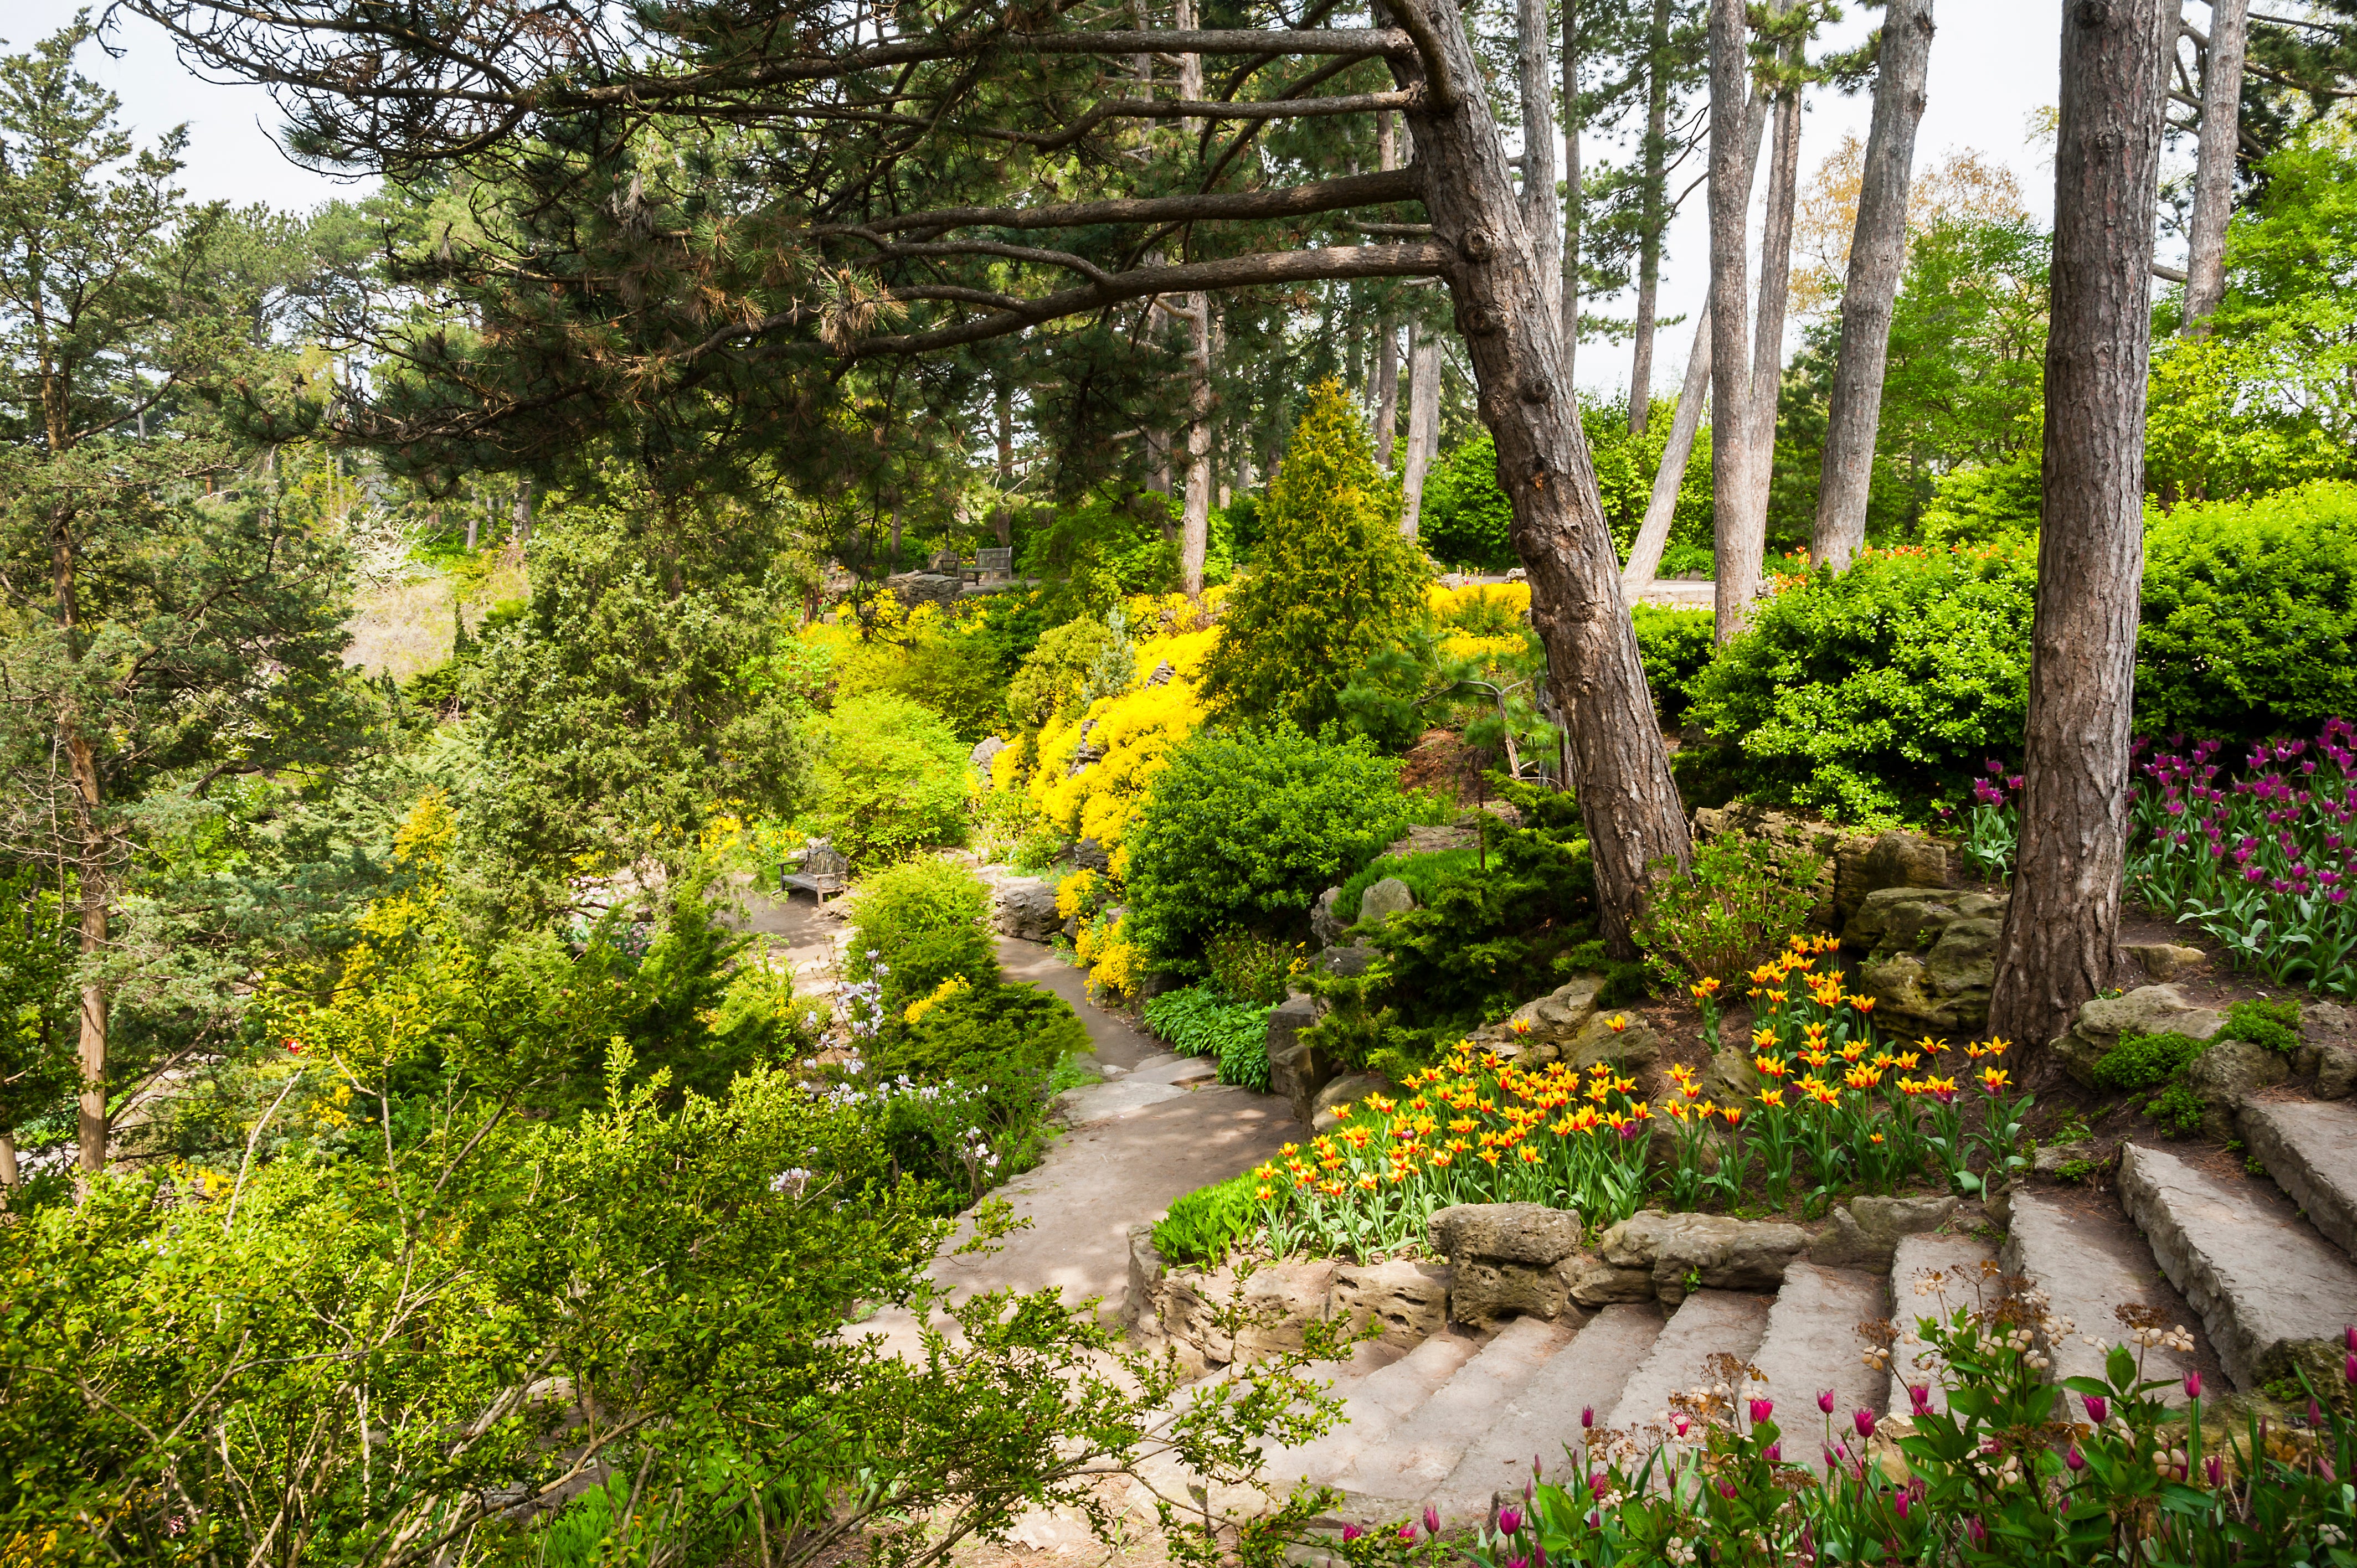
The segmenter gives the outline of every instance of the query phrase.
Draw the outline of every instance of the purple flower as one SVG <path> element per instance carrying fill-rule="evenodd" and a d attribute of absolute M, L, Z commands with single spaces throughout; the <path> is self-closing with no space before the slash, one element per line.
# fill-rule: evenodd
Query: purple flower
<path fill-rule="evenodd" d="M 1437 1536 L 1440 1533 L 1441 1522 L 1435 1508 L 1428 1505 L 1424 1511 L 1423 1518 L 1426 1530 L 1428 1534 Z"/>
<path fill-rule="evenodd" d="M 1502 1533 L 1510 1536 L 1518 1533 L 1522 1523 L 1522 1516 L 1519 1510 L 1510 1506 L 1501 1510 L 1498 1517 L 1498 1528 Z"/>
<path fill-rule="evenodd" d="M 1341 1531 L 1341 1540 L 1346 1542 L 1353 1541 L 1361 1537 L 1365 1532 L 1361 1528 L 1354 1523 L 1345 1523 Z"/>
<path fill-rule="evenodd" d="M 2204 1468 L 2210 1486 L 2213 1488 L 2221 1487 L 2223 1482 L 2223 1473 L 2222 1461 L 2213 1455 L 2206 1459 Z"/>
<path fill-rule="evenodd" d="M 1906 1491 L 1900 1490 L 1894 1495 L 1893 1500 L 1895 1511 L 1898 1519 L 1902 1524 L 1907 1520 L 1911 1505 L 1910 1498 Z"/>
<path fill-rule="evenodd" d="M 1765 1459 L 1771 1465 L 1781 1464 L 1782 1460 L 1781 1440 L 1769 1444 L 1764 1453 Z"/>
<path fill-rule="evenodd" d="M 1986 1546 L 1988 1532 L 1979 1516 L 1973 1516 L 1967 1520 L 1965 1529 L 1966 1537 L 1975 1549 Z"/>
<path fill-rule="evenodd" d="M 1581 1424 L 1584 1430 L 1592 1429 L 1595 1423 L 1595 1412 L 1593 1406 L 1587 1406 L 1583 1408 L 1581 1414 Z"/>
<path fill-rule="evenodd" d="M 2189 1399 L 2198 1400 L 2201 1395 L 2202 1382 L 2200 1373 L 2196 1370 L 2189 1372 L 2184 1378 L 2183 1384 Z"/>
<path fill-rule="evenodd" d="M 1399 1527 L 1398 1537 L 1402 1541 L 1412 1543 L 1418 1538 L 1415 1527 L 1412 1522 Z"/>
<path fill-rule="evenodd" d="M 1771 1417 L 1774 1406 L 1772 1401 L 1762 1398 L 1753 1398 L 1749 1401 L 1749 1412 L 1751 1422 L 1756 1424 L 1767 1421 Z M 2357 1380 L 2357 1375 L 2352 1375 L 2352 1380 Z"/>
<path fill-rule="evenodd" d="M 1592 1472 L 1589 1480 L 1589 1486 L 1592 1495 L 1600 1501 L 1609 1490 L 1610 1483 L 1609 1476 L 1603 1471 Z"/>
<path fill-rule="evenodd" d="M 2065 1456 L 2066 1466 L 2075 1474 L 2084 1469 L 2086 1461 L 2074 1443 L 2069 1448 Z"/>
<path fill-rule="evenodd" d="M 1830 1415 L 1835 1408 L 1835 1391 L 1829 1389 L 1822 1390 L 1817 1397 L 1817 1404 L 1822 1412 Z"/>
<path fill-rule="evenodd" d="M 1930 1385 L 1909 1385 L 1909 1392 L 1913 1414 L 1920 1416 L 1929 1412 L 1931 1408 Z"/>
<path fill-rule="evenodd" d="M 1876 1426 L 1876 1417 L 1870 1410 L 1859 1407 L 1853 1414 L 1853 1424 L 1861 1439 L 1871 1438 Z"/>
<path fill-rule="evenodd" d="M 2103 1425 L 2108 1416 L 2108 1402 L 2104 1397 L 2098 1395 L 2083 1396 L 2083 1403 L 2091 1423 L 2097 1426 Z"/>

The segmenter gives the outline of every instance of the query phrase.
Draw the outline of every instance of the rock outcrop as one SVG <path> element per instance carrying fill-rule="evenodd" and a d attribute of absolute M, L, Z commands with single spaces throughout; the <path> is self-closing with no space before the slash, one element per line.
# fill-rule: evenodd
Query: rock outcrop
<path fill-rule="evenodd" d="M 2192 1004 L 2174 985 L 2152 985 L 2131 990 L 2117 997 L 2096 997 L 2083 1005 L 2071 1030 L 2050 1046 L 2070 1077 L 2083 1086 L 2094 1087 L 2094 1066 L 2116 1046 L 2124 1034 L 2179 1033 L 2201 1041 L 2212 1037 L 2223 1025 L 2222 1014 Z"/>
<path fill-rule="evenodd" d="M 1056 908 L 1056 891 L 1053 886 L 1037 877 L 1015 877 L 999 882 L 994 893 L 993 925 L 1002 935 L 1044 943 L 1052 939 L 1063 922 Z"/>

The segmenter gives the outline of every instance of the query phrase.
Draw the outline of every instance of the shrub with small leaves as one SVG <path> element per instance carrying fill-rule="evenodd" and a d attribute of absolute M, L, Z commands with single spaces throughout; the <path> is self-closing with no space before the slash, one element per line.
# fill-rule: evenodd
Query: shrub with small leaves
<path fill-rule="evenodd" d="M 2206 1049 L 2208 1043 L 2177 1032 L 2123 1035 L 2118 1043 L 2097 1062 L 2093 1073 L 2097 1087 L 2119 1091 L 2136 1091 L 2149 1089 L 2172 1079 Z"/>
<path fill-rule="evenodd" d="M 1690 981 L 1713 979 L 1730 988 L 1739 974 L 1781 949 L 1802 927 L 1816 897 L 1813 888 L 1823 862 L 1811 853 L 1767 840 L 1726 834 L 1697 845 L 1689 870 L 1666 875 L 1657 885 L 1634 936 L 1648 956 L 1648 970 L 1666 986 L 1682 988 Z"/>
<path fill-rule="evenodd" d="M 2165 1133 L 2173 1138 L 2190 1137 L 2199 1131 L 2205 1109 L 2202 1100 L 2190 1086 L 2180 1082 L 2172 1084 L 2147 1104 L 2146 1112 Z"/>
<path fill-rule="evenodd" d="M 2232 1004 L 2222 1033 L 2225 1036 L 2255 1044 L 2287 1056 L 2297 1050 L 2300 1042 L 2300 1005 L 2295 1001 L 2272 1002 L 2254 998 Z"/>

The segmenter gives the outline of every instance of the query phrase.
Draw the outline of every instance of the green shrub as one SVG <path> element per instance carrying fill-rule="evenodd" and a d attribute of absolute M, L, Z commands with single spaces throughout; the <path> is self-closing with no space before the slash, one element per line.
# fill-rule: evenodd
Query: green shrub
<path fill-rule="evenodd" d="M 1478 845 L 1400 856 L 1385 855 L 1368 865 L 1342 883 L 1334 906 L 1334 914 L 1345 927 L 1357 922 L 1364 890 L 1380 880 L 1394 876 L 1406 883 L 1419 905 L 1427 903 L 1443 882 L 1477 870 L 1482 854 Z"/>
<path fill-rule="evenodd" d="M 1377 467 L 1362 417 L 1335 381 L 1316 388 L 1260 515 L 1264 534 L 1254 574 L 1232 589 L 1219 639 L 1205 661 L 1203 695 L 1210 709 L 1227 723 L 1265 724 L 1280 718 L 1314 730 L 1337 717 L 1340 694 L 1355 672 L 1415 624 L 1424 610 L 1425 562 L 1398 533 L 1400 501 L 1396 483 Z"/>
<path fill-rule="evenodd" d="M 2190 1086 L 2179 1082 L 2171 1085 L 2146 1105 L 2145 1112 L 2167 1136 L 2182 1139 L 2198 1133 L 2205 1110 L 2204 1103 Z"/>
<path fill-rule="evenodd" d="M 1204 964 L 1211 984 L 1222 996 L 1238 1002 L 1274 1004 L 1285 999 L 1292 974 L 1301 961 L 1301 945 L 1264 939 L 1239 928 L 1215 933 L 1205 944 Z"/>
<path fill-rule="evenodd" d="M 1738 976 L 1782 950 L 1790 938 L 1800 930 L 1817 897 L 1813 886 L 1824 865 L 1817 855 L 1769 839 L 1726 833 L 1696 844 L 1689 870 L 1659 880 L 1633 935 L 1647 955 L 1649 972 L 1674 991 L 1703 978 L 1717 979 L 1726 994 L 1735 994 Z"/>
<path fill-rule="evenodd" d="M 903 695 L 878 692 L 838 703 L 821 726 L 821 761 L 817 771 L 821 803 L 816 825 L 861 869 L 907 858 L 923 849 L 960 844 L 966 835 L 968 800 L 976 787 L 966 746 L 941 716 Z"/>
<path fill-rule="evenodd" d="M 1168 992 L 1147 1000 L 1143 1010 L 1147 1026 L 1181 1056 L 1214 1058 L 1220 1065 L 1220 1081 L 1266 1091 L 1271 1078 L 1265 1047 L 1270 1004 L 1229 1001 L 1209 983 Z"/>
<path fill-rule="evenodd" d="M 1213 1266 L 1223 1260 L 1228 1251 L 1257 1229 L 1259 1215 L 1254 1175 L 1249 1171 L 1229 1179 L 1184 1195 L 1170 1204 L 1165 1219 L 1156 1224 L 1151 1237 L 1155 1247 L 1167 1262 Z"/>
<path fill-rule="evenodd" d="M 1036 728 L 1047 723 L 1059 710 L 1081 698 L 1092 671 L 1115 643 L 1115 633 L 1106 625 L 1092 618 L 1071 620 L 1043 634 L 1035 649 L 1024 657 L 1007 690 L 1005 705 L 1007 718 L 1019 728 Z"/>
<path fill-rule="evenodd" d="M 974 983 L 925 1007 L 918 1021 L 888 1032 L 888 1043 L 877 1047 L 877 1060 L 890 1073 L 905 1072 L 922 1079 L 978 1082 L 1001 1069 L 1046 1075 L 1070 1056 L 1088 1053 L 1092 1047 L 1085 1026 L 1063 998 L 1027 983 Z"/>
<path fill-rule="evenodd" d="M 1497 481 L 1497 458 L 1492 436 L 1483 432 L 1436 462 L 1427 473 L 1418 518 L 1418 539 L 1432 558 L 1447 565 L 1492 573 L 1505 572 L 1519 564 L 1509 537 L 1512 516 L 1511 503 Z"/>
<path fill-rule="evenodd" d="M 1751 628 L 1727 646 L 1692 682 L 1689 742 L 1706 736 L 1708 756 L 1683 761 L 1682 772 L 1716 763 L 1751 798 L 1801 805 L 1857 822 L 1887 818 L 1952 788 L 1986 757 L 2018 752 L 2026 713 L 2035 559 L 2025 548 L 1995 550 L 1867 554 L 1844 573 L 1822 569 L 1761 605 Z"/>
<path fill-rule="evenodd" d="M 2137 658 L 2136 724 L 2140 733 L 2158 735 L 2180 732 L 2234 742 L 2256 740 L 2357 712 L 2357 484 L 2319 483 L 2249 501 L 2183 507 L 2149 525 Z"/>
<path fill-rule="evenodd" d="M 2270 1002 L 2254 999 L 2234 1003 L 2229 1010 L 2226 1023 L 2221 1032 L 2223 1036 L 2255 1044 L 2287 1056 L 2296 1051 L 2300 1044 L 2300 1004 L 2295 1001 Z"/>
<path fill-rule="evenodd" d="M 2096 1087 L 2120 1091 L 2138 1091 L 2169 1081 L 2207 1048 L 2207 1043 L 2179 1033 L 2165 1032 L 2147 1035 L 2124 1035 L 2115 1046 L 2098 1061 L 2093 1072 Z"/>
<path fill-rule="evenodd" d="M 1631 609 L 1647 681 L 1662 724 L 1672 727 L 1684 725 L 1691 702 L 1689 692 L 1692 682 L 1709 663 L 1714 652 L 1714 611 L 1688 610 L 1640 603 Z"/>
<path fill-rule="evenodd" d="M 1269 934 L 1295 931 L 1319 893 L 1363 864 L 1405 829 L 1411 808 L 1396 788 L 1397 767 L 1360 744 L 1329 744 L 1283 727 L 1262 735 L 1200 732 L 1172 751 L 1129 827 L 1126 842 L 1130 929 L 1163 968 L 1193 964 L 1201 941 L 1222 928 L 1242 927 Z"/>
<path fill-rule="evenodd" d="M 935 858 L 904 862 L 865 879 L 853 899 L 851 937 L 845 961 L 846 974 L 856 983 L 876 979 L 878 965 L 884 969 L 881 994 L 887 1016 L 897 1016 L 909 1002 L 930 994 L 951 977 L 961 977 L 978 987 L 996 983 L 999 973 L 994 943 L 984 923 L 989 909 L 989 889 L 968 869 Z"/>

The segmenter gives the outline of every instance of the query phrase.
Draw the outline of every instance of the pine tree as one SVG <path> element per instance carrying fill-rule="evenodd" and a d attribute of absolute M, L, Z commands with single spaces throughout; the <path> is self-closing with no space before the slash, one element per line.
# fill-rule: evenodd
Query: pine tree
<path fill-rule="evenodd" d="M 1396 532 L 1400 503 L 1397 481 L 1379 469 L 1366 427 L 1338 381 L 1315 387 L 1262 513 L 1264 536 L 1255 571 L 1232 590 L 1220 641 L 1206 665 L 1207 693 L 1215 716 L 1231 725 L 1286 721 L 1313 731 L 1336 716 L 1339 694 L 1355 671 L 1408 626 L 1420 609 L 1426 570 L 1415 550 Z"/>

